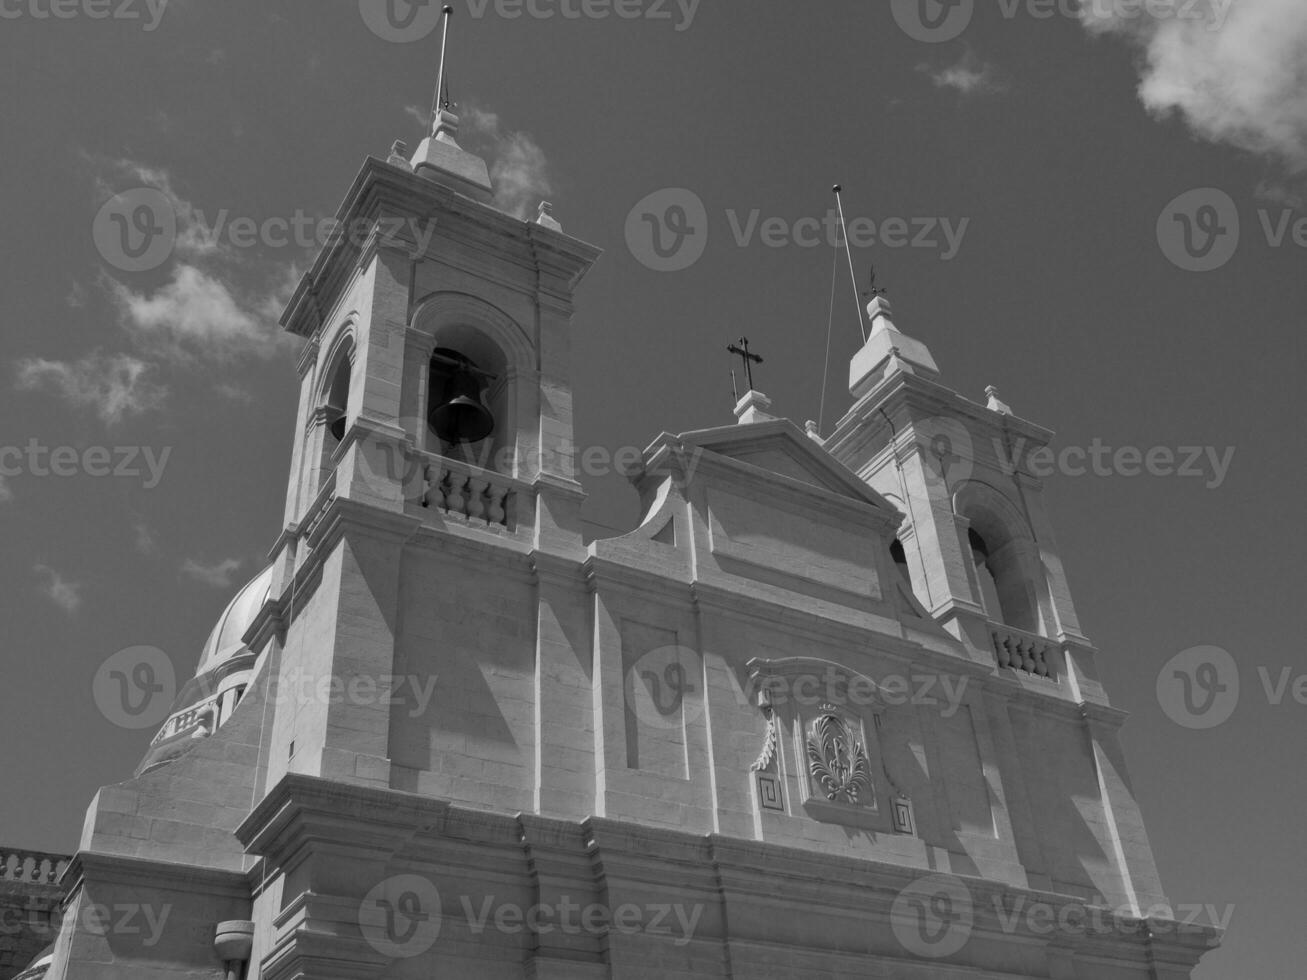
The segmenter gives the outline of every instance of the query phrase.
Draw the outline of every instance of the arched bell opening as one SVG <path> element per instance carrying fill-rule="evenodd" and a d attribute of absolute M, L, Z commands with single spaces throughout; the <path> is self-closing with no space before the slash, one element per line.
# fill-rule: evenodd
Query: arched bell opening
<path fill-rule="evenodd" d="M 512 459 L 504 450 L 514 446 L 515 432 L 511 424 L 506 360 L 498 347 L 473 328 L 448 327 L 439 331 L 428 365 L 427 408 L 427 448 L 431 452 L 475 466 L 513 475 Z"/>
<path fill-rule="evenodd" d="M 355 365 L 355 350 L 352 338 L 347 338 L 339 342 L 321 376 L 322 380 L 305 433 L 309 461 L 316 460 L 316 473 L 312 474 L 312 482 L 308 499 L 312 500 L 329 478 L 338 461 L 337 456 L 348 432 L 352 377 Z"/>
<path fill-rule="evenodd" d="M 1041 633 L 1041 626 L 1033 583 L 1025 564 L 1021 542 L 997 536 L 991 528 L 988 539 L 972 527 L 967 531 L 982 604 L 989 619 L 1032 633 Z"/>
<path fill-rule="evenodd" d="M 497 419 L 486 401 L 488 389 L 497 379 L 464 354 L 449 348 L 438 348 L 433 352 L 429 367 L 431 396 L 427 420 L 430 428 L 439 441 L 443 455 L 452 455 L 451 449 L 476 448 L 494 435 Z"/>
<path fill-rule="evenodd" d="M 327 448 L 329 453 L 343 441 L 346 433 L 352 369 L 352 360 L 347 351 L 338 361 L 328 391 L 324 406 L 326 427 L 328 434 Z"/>

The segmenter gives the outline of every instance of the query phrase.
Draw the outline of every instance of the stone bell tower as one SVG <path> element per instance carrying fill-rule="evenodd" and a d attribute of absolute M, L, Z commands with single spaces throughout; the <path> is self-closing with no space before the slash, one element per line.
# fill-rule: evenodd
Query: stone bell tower
<path fill-rule="evenodd" d="M 367 161 L 339 213 L 344 234 L 323 251 L 289 302 L 282 324 L 307 342 L 299 362 L 301 391 L 283 538 L 276 551 L 272 594 L 285 596 L 280 626 L 285 632 L 282 678 L 356 674 L 373 678 L 397 676 L 406 658 L 396 639 L 403 606 L 422 591 L 432 607 L 455 600 L 468 582 L 425 580 L 401 554 L 429 532 L 451 535 L 447 547 L 488 548 L 574 558 L 583 553 L 580 520 L 583 492 L 575 477 L 569 356 L 573 290 L 598 257 L 598 250 L 564 234 L 544 204 L 535 222 L 523 222 L 494 208 L 485 162 L 457 145 L 458 117 L 441 108 L 431 132 L 408 162 L 399 144 L 388 162 Z M 387 787 L 406 784 L 391 768 L 396 750 L 387 701 L 413 694 L 394 690 L 386 697 L 310 704 L 296 713 L 277 712 L 274 745 L 287 746 L 285 757 L 269 759 L 269 782 L 289 772 Z"/>
<path fill-rule="evenodd" d="M 1013 785 L 1015 837 L 1030 887 L 1056 892 L 1079 893 L 1073 866 L 1065 862 L 1066 839 L 1048 835 L 1049 783 L 1073 771 L 1092 772 L 1106 819 L 1101 842 L 1121 871 L 1116 901 L 1141 913 L 1161 891 L 1156 868 L 1129 782 L 1117 735 L 1125 716 L 1111 707 L 1096 670 L 1097 652 L 1081 631 L 1039 480 L 1029 473 L 1029 456 L 1048 445 L 1054 433 L 1015 415 L 990 386 L 985 405 L 969 400 L 942 383 L 940 371 L 928 347 L 895 326 L 891 304 L 878 295 L 867 306 L 871 327 L 865 346 L 851 360 L 849 384 L 854 403 L 824 443 L 825 448 L 879 492 L 904 515 L 893 546 L 896 568 L 934 620 L 956 637 L 968 657 L 995 669 L 1000 691 L 1007 689 L 1001 725 L 1012 739 L 1007 780 Z M 1049 728 L 1047 712 L 1072 708 L 1078 717 Z"/>

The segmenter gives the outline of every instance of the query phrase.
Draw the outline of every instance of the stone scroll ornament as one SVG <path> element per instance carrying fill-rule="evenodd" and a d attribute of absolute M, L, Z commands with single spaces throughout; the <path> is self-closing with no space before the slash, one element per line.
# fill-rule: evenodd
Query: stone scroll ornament
<path fill-rule="evenodd" d="M 862 744 L 856 741 L 848 725 L 836 715 L 827 713 L 819 716 L 810 725 L 807 746 L 810 776 L 827 801 L 862 806 L 875 806 L 875 795 L 868 756 Z"/>

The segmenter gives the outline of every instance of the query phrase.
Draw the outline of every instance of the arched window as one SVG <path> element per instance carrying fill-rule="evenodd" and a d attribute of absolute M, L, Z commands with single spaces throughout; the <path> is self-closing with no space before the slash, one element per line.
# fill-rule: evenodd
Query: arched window
<path fill-rule="evenodd" d="M 989 558 L 989 549 L 983 538 L 972 528 L 968 532 L 974 566 L 979 587 L 981 604 L 990 620 L 1006 622 L 1002 609 L 996 582 L 988 564 Z"/>
<path fill-rule="evenodd" d="M 329 438 L 327 445 L 329 453 L 342 442 L 346 434 L 352 369 L 352 349 L 346 348 L 338 357 L 326 396 L 324 407 L 325 422 Z"/>
<path fill-rule="evenodd" d="M 1039 634 L 1043 632 L 1039 600 L 1046 588 L 1034 538 L 1019 510 L 995 489 L 973 480 L 960 490 L 955 501 L 958 514 L 968 522 L 968 541 L 974 566 L 977 598 L 989 619 L 1023 631 Z"/>

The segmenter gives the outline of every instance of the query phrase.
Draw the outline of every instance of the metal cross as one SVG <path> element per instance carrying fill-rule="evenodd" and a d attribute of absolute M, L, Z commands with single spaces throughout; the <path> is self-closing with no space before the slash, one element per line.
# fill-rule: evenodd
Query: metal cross
<path fill-rule="evenodd" d="M 728 345 L 728 351 L 741 357 L 744 363 L 749 390 L 755 390 L 752 375 L 752 364 L 763 364 L 764 358 L 749 351 L 749 341 L 747 337 L 740 339 L 739 346 L 733 345 Z"/>

